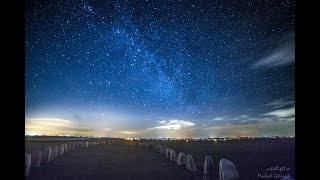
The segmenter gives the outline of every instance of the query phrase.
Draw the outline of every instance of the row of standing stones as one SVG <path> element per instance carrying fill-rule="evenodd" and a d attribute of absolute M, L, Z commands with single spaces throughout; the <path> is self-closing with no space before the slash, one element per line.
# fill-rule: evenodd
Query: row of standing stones
<path fill-rule="evenodd" d="M 185 168 L 189 171 L 193 173 L 197 172 L 197 168 L 195 162 L 190 154 L 185 155 L 185 153 L 181 152 L 179 153 L 177 158 L 177 156 L 175 150 L 166 147 L 159 144 L 146 143 L 142 143 L 138 142 L 137 145 L 139 148 L 152 149 L 157 152 L 169 159 L 172 162 L 180 166 L 185 166 Z M 239 175 L 234 163 L 231 161 L 227 159 L 221 159 L 219 162 L 219 180 L 239 180 Z M 206 155 L 203 166 L 203 178 L 206 179 L 214 179 L 213 173 L 214 173 L 213 159 L 210 155 Z M 284 177 L 284 178 L 280 180 L 290 180 L 292 179 L 288 177 Z"/>
<path fill-rule="evenodd" d="M 92 147 L 102 142 L 91 142 L 85 141 L 87 142 L 74 142 L 56 145 L 52 147 L 50 146 L 45 148 L 41 150 L 36 150 L 30 153 L 25 153 L 25 176 L 28 176 L 30 173 L 30 168 L 33 167 L 39 168 L 40 167 L 45 167 L 56 158 L 59 156 L 61 156 L 65 153 L 69 151 L 73 151 L 78 148 L 85 148 Z"/>

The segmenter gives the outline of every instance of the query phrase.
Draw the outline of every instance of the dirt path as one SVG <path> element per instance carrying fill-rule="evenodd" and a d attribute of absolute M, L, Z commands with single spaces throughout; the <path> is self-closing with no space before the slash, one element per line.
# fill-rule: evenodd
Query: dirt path
<path fill-rule="evenodd" d="M 98 145 L 94 147 L 84 148 L 79 148 L 72 152 L 68 152 L 54 160 L 48 167 L 32 169 L 30 175 L 27 179 L 102 179 L 106 180 L 110 179 L 135 180 L 142 179 L 163 180 L 192 179 L 190 173 L 186 171 L 184 167 L 180 167 L 154 151 L 150 149 L 142 149 L 138 148 L 133 144 L 127 144 L 119 145 L 114 144 L 110 145 Z"/>

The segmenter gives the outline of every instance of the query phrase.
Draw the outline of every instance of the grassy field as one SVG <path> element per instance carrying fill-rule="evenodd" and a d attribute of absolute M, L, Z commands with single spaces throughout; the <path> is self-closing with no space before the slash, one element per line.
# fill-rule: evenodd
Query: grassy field
<path fill-rule="evenodd" d="M 188 171 L 183 167 L 178 166 L 159 154 L 150 149 L 141 149 L 136 146 L 137 141 L 123 141 L 123 144 L 110 143 L 97 145 L 93 147 L 76 149 L 75 151 L 66 152 L 63 156 L 60 156 L 50 163 L 48 167 L 36 168 L 32 168 L 30 175 L 27 179 L 150 179 L 154 180 L 161 179 L 194 179 Z M 146 141 L 144 142 L 161 144 L 175 150 L 177 154 L 181 152 L 192 155 L 196 163 L 198 171 L 197 175 L 199 180 L 203 172 L 203 163 L 206 155 L 211 155 L 214 163 L 215 179 L 218 180 L 218 163 L 221 158 L 225 158 L 234 162 L 239 173 L 241 179 L 248 180 L 257 179 L 258 173 L 265 174 L 267 168 L 276 166 L 290 168 L 290 170 L 281 172 L 286 175 L 290 173 L 291 177 L 295 177 L 295 152 L 294 139 L 271 139 L 267 140 L 247 140 L 235 141 L 213 142 L 197 141 L 193 142 L 179 141 Z M 67 140 L 58 140 L 44 141 L 26 140 L 25 151 L 30 152 L 50 146 L 67 142 Z M 104 141 L 107 139 L 89 139 L 89 141 Z"/>
<path fill-rule="evenodd" d="M 282 171 L 281 174 L 286 175 L 290 173 L 290 176 L 295 177 L 295 139 L 263 139 L 259 140 L 255 139 L 255 140 L 220 141 L 218 142 L 193 141 L 193 142 L 183 140 L 179 141 L 161 141 L 159 142 L 155 141 L 152 143 L 158 143 L 167 146 L 167 147 L 175 150 L 178 155 L 180 151 L 191 155 L 196 163 L 197 167 L 200 172 L 203 172 L 203 164 L 206 155 L 211 155 L 214 163 L 214 172 L 218 173 L 218 168 L 219 160 L 223 158 L 230 160 L 235 164 L 241 179 L 251 180 L 252 179 L 257 179 L 258 173 L 262 174 L 266 173 L 270 174 L 272 172 L 265 169 L 276 166 L 290 168 L 288 171 Z M 273 173 L 280 173 L 279 171 L 273 171 Z M 215 174 L 216 180 L 219 174 Z"/>
<path fill-rule="evenodd" d="M 74 151 L 67 152 L 50 163 L 48 167 L 36 168 L 32 168 L 29 175 L 26 179 L 30 180 L 41 179 L 86 179 L 105 179 L 120 179 L 124 180 L 139 179 L 147 179 L 158 180 L 162 179 L 171 180 L 181 179 L 192 180 L 190 173 L 183 168 L 176 165 L 170 162 L 164 157 L 160 156 L 160 154 L 154 152 L 153 150 L 137 148 L 135 143 L 131 142 L 132 143 L 120 144 L 111 144 L 99 145 L 87 148 L 80 148 Z"/>

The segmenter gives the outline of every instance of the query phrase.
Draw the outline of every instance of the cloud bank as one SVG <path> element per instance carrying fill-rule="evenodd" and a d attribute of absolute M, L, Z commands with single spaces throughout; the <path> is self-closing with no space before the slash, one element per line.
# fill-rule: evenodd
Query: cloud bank
<path fill-rule="evenodd" d="M 198 121 L 167 118 L 161 118 L 156 122 L 143 127 L 133 128 L 119 128 L 115 127 L 111 124 L 99 125 L 98 127 L 95 125 L 88 125 L 84 127 L 80 126 L 73 120 L 54 118 L 28 118 L 26 121 L 26 134 L 37 135 L 35 134 L 50 135 L 71 135 L 94 136 L 119 137 L 148 137 L 152 138 L 169 137 L 212 137 L 235 136 L 287 135 L 294 136 L 295 132 L 295 102 L 293 97 L 289 97 L 274 100 L 265 104 L 259 105 L 256 110 L 260 113 L 249 114 L 251 113 L 241 113 L 232 115 L 228 114 L 223 114 L 219 116 L 213 117 L 209 120 Z"/>

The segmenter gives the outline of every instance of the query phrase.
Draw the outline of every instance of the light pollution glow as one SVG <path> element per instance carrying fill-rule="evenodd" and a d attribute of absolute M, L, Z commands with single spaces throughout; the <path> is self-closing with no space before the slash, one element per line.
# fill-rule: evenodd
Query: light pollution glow
<path fill-rule="evenodd" d="M 58 135 L 81 136 L 106 137 L 121 137 L 125 138 L 144 137 L 154 138 L 163 137 L 210 137 L 233 136 L 255 136 L 264 135 L 268 136 L 277 135 L 295 135 L 294 131 L 295 121 L 286 120 L 288 121 L 269 122 L 267 121 L 254 124 L 245 124 L 233 125 L 229 123 L 221 125 L 204 126 L 200 126 L 190 121 L 182 120 L 165 120 L 158 122 L 158 126 L 150 128 L 138 129 L 114 129 L 106 127 L 97 128 L 93 127 L 83 127 L 78 125 L 71 120 L 48 118 L 31 118 L 26 120 L 25 131 L 25 135 Z M 280 134 L 277 132 L 283 132 Z"/>

